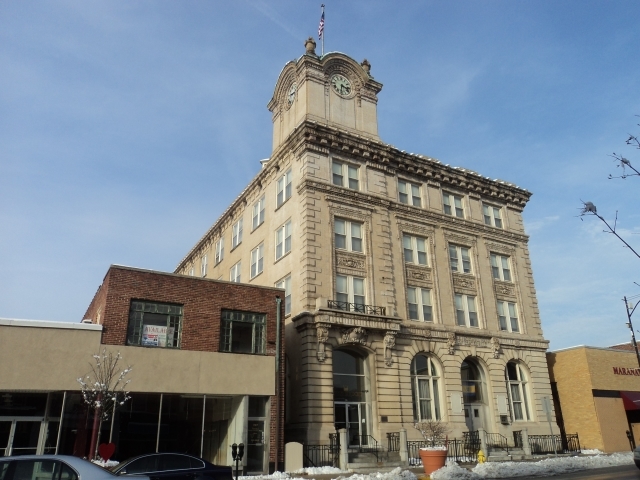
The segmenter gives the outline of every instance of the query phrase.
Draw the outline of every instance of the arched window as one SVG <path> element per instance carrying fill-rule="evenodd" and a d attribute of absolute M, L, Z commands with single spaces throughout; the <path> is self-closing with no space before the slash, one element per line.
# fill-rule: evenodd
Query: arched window
<path fill-rule="evenodd" d="M 510 360 L 507 364 L 505 372 L 513 421 L 527 421 L 531 419 L 529 411 L 529 403 L 527 389 L 527 380 L 522 365 Z"/>
<path fill-rule="evenodd" d="M 417 421 L 432 420 L 441 420 L 439 393 L 439 380 L 440 376 L 437 367 L 431 358 L 424 355 L 417 355 L 413 360 L 411 364 L 411 373 L 413 400 L 414 419 Z"/>
<path fill-rule="evenodd" d="M 483 383 L 481 374 L 477 364 L 473 361 L 465 361 L 461 365 L 461 376 L 463 391 L 464 404 L 479 403 L 484 403 L 483 398 Z"/>

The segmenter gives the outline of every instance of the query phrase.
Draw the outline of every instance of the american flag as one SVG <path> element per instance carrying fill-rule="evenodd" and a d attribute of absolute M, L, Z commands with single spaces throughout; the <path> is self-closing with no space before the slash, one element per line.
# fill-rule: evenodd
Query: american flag
<path fill-rule="evenodd" d="M 318 29 L 318 34 L 319 40 L 323 38 L 324 26 L 324 12 L 323 10 L 321 17 Z"/>

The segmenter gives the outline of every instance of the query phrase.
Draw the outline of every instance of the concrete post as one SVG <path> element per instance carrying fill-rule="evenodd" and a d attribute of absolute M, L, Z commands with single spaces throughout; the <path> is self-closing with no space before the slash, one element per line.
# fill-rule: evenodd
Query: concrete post
<path fill-rule="evenodd" d="M 527 428 L 523 428 L 521 432 L 522 435 L 523 451 L 526 456 L 531 456 L 531 448 L 529 442 L 528 432 Z"/>
<path fill-rule="evenodd" d="M 408 455 L 407 440 L 407 431 L 405 428 L 401 428 L 399 434 L 399 454 L 401 462 L 408 466 L 409 463 Z"/>
<path fill-rule="evenodd" d="M 489 454 L 487 443 L 486 431 L 483 429 L 478 429 L 478 431 L 480 439 L 481 449 L 484 454 L 486 459 L 488 460 Z"/>
<path fill-rule="evenodd" d="M 344 471 L 348 470 L 347 469 L 348 459 L 348 448 L 347 429 L 339 429 L 338 433 L 340 441 L 339 464 L 339 468 Z"/>

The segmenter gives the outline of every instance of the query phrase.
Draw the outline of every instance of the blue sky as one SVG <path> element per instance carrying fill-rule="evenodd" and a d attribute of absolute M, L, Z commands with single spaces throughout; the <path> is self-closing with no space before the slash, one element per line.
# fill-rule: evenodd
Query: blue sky
<path fill-rule="evenodd" d="M 25 1 L 0 3 L 0 317 L 79 321 L 111 263 L 170 271 L 260 168 L 258 161 L 271 155 L 271 117 L 266 107 L 283 64 L 304 53 L 303 40 L 317 33 L 321 2 L 302 1 Z M 640 133 L 640 68 L 638 58 L 640 4 L 636 1 L 414 1 L 392 2 L 326 0 L 326 51 L 340 50 L 358 60 L 369 59 L 374 77 L 384 84 L 377 106 L 381 139 L 397 147 L 518 184 L 535 193 L 524 212 L 544 331 L 553 349 L 579 344 L 602 346 L 628 341 L 622 296 L 640 294 L 639 260 L 592 218 L 577 219 L 581 199 L 592 201 L 609 220 L 619 211 L 619 228 L 634 246 L 640 246 L 639 179 L 607 180 L 617 169 L 609 155 L 615 150 L 640 164 L 640 153 L 623 144 L 628 133 Z"/>

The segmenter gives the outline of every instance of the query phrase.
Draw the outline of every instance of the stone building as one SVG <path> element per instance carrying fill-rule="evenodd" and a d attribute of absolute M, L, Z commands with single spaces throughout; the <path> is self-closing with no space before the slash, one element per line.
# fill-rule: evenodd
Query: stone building
<path fill-rule="evenodd" d="M 552 396 L 545 356 L 548 345 L 541 328 L 532 271 L 521 213 L 532 193 L 510 183 L 489 178 L 463 168 L 449 166 L 427 156 L 407 153 L 381 141 L 377 131 L 377 104 L 382 85 L 372 76 L 369 61 L 357 62 L 340 52 L 317 56 L 312 38 L 306 42 L 306 54 L 284 66 L 268 106 L 273 120 L 273 152 L 256 176 L 177 266 L 176 273 L 279 287 L 286 289 L 286 440 L 325 444 L 336 428 L 347 428 L 350 445 L 385 440 L 385 435 L 407 427 L 409 438 L 420 436 L 412 427 L 416 420 L 439 419 L 448 423 L 454 436 L 480 428 L 512 438 L 512 431 L 526 429 L 531 433 L 550 433 L 541 399 Z"/>

